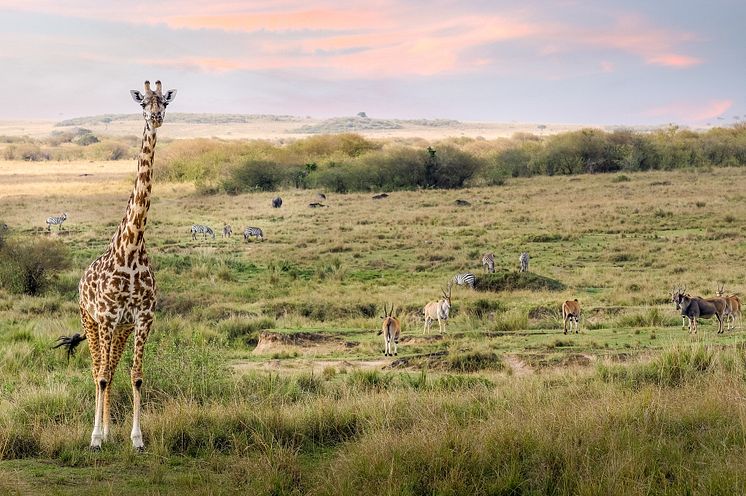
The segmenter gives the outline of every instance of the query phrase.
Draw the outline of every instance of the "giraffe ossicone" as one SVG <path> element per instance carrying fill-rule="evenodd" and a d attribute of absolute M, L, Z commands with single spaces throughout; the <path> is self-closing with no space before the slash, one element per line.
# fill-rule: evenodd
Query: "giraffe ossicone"
<path fill-rule="evenodd" d="M 79 283 L 79 300 L 82 325 L 92 358 L 92 372 L 96 390 L 96 399 L 94 423 L 90 446 L 98 450 L 109 434 L 110 385 L 128 338 L 134 332 L 134 354 L 131 375 L 133 394 L 133 423 L 131 437 L 133 447 L 141 452 L 144 448 L 140 425 L 141 391 L 143 380 L 142 366 L 144 347 L 153 323 L 156 303 L 156 287 L 154 275 L 146 253 L 144 236 L 150 202 L 153 175 L 152 171 L 156 141 L 156 129 L 162 125 L 166 108 L 175 98 L 176 90 L 169 90 L 163 94 L 161 82 L 157 80 L 155 92 L 151 90 L 150 83 L 146 80 L 143 93 L 137 90 L 131 90 L 132 97 L 143 109 L 145 124 L 134 189 L 127 204 L 125 214 L 105 252 L 89 265 Z"/>

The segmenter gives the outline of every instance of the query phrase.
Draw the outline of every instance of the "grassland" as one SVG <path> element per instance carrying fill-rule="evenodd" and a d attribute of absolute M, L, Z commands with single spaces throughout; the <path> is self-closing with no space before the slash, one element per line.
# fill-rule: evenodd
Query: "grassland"
<path fill-rule="evenodd" d="M 282 190 L 283 208 L 271 209 L 271 193 L 203 196 L 188 184 L 156 183 L 148 230 L 148 243 L 160 290 L 159 314 L 145 357 L 145 455 L 131 453 L 128 438 L 131 402 L 126 355 L 113 383 L 114 438 L 100 454 L 87 452 L 94 396 L 86 347 L 69 361 L 48 348 L 59 335 L 78 331 L 76 283 L 85 266 L 103 250 L 123 212 L 134 176 L 134 165 L 117 162 L 0 163 L 0 213 L 17 239 L 45 236 L 44 218 L 63 210 L 70 216 L 62 234 L 52 234 L 70 248 L 73 263 L 41 298 L 0 294 L 0 494 L 252 493 L 261 494 L 721 494 L 741 492 L 746 483 L 746 353 L 741 329 L 716 336 L 714 324 L 705 323 L 696 337 L 687 336 L 666 291 L 681 284 L 693 293 L 712 294 L 718 281 L 738 293 L 744 281 L 744 170 L 732 168 L 627 174 L 511 179 L 502 187 L 394 192 L 384 200 L 372 200 L 369 194 L 327 195 L 329 208 L 309 209 L 315 191 Z M 454 288 L 454 311 L 446 335 L 423 335 L 419 308 L 435 297 L 456 271 L 480 271 L 479 261 L 484 251 L 494 251 L 499 272 L 516 272 L 520 251 L 530 252 L 532 273 L 560 282 L 565 289 L 483 292 Z M 240 238 L 191 241 L 190 224 L 261 226 L 268 240 L 246 243 Z M 403 335 L 398 357 L 384 359 L 379 329 L 382 302 L 392 302 L 402 311 Z M 584 308 L 580 335 L 562 335 L 559 306 L 567 298 L 578 298 Z M 468 199 L 470 207 L 455 206 L 455 199 Z"/>

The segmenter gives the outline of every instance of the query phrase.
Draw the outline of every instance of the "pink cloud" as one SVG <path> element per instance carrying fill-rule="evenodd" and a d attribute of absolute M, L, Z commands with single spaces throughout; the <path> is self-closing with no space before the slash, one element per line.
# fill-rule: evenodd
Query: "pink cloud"
<path fill-rule="evenodd" d="M 493 47 L 511 41 L 519 41 L 534 49 L 537 58 L 550 58 L 591 51 L 604 50 L 599 68 L 603 72 L 611 72 L 617 67 L 613 58 L 619 54 L 632 54 L 646 64 L 668 68 L 687 69 L 702 63 L 701 59 L 684 53 L 682 45 L 696 41 L 695 35 L 655 26 L 640 15 L 614 14 L 605 25 L 583 26 L 568 22 L 545 21 L 546 15 L 536 16 L 530 8 L 484 12 L 471 9 L 468 2 L 456 8 L 437 3 L 428 8 L 411 6 L 399 0 L 379 0 L 360 8 L 327 0 L 304 2 L 297 0 L 257 0 L 251 3 L 223 0 L 207 3 L 194 0 L 162 0 L 156 9 L 143 0 L 134 0 L 124 9 L 118 5 L 94 0 L 71 0 L 63 5 L 54 0 L 36 0 L 32 2 L 5 0 L 4 8 L 160 26 L 164 29 L 228 31 L 254 33 L 250 46 L 240 58 L 208 54 L 198 46 L 186 49 L 184 55 L 171 63 L 202 71 L 225 72 L 243 70 L 319 68 L 337 77 L 351 76 L 356 77 L 427 76 L 436 74 L 478 71 L 507 72 L 525 70 L 526 66 L 501 62 Z"/>
<path fill-rule="evenodd" d="M 676 68 L 687 68 L 696 65 L 701 64 L 703 61 L 697 58 L 685 55 L 673 54 L 663 54 L 661 55 L 653 56 L 646 61 L 650 64 L 659 65 Z"/>
<path fill-rule="evenodd" d="M 656 117 L 674 121 L 695 122 L 701 122 L 718 117 L 724 113 L 733 106 L 733 100 L 710 100 L 712 101 L 694 103 L 690 102 L 675 102 L 662 106 L 651 108 L 643 114 L 650 117 Z"/>

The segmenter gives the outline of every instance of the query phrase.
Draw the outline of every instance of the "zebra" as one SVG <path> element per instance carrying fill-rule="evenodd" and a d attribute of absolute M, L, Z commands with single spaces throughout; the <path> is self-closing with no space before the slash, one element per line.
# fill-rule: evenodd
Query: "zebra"
<path fill-rule="evenodd" d="M 283 201 L 281 197 L 278 196 L 272 199 L 272 207 L 275 208 L 280 208 L 282 205 Z"/>
<path fill-rule="evenodd" d="M 224 224 L 222 237 L 231 237 L 232 233 L 232 229 L 231 225 L 227 224 Z"/>
<path fill-rule="evenodd" d="M 485 253 L 482 258 L 482 265 L 487 273 L 495 273 L 494 253 Z"/>
<path fill-rule="evenodd" d="M 529 262 L 530 258 L 527 252 L 522 252 L 519 257 L 520 271 L 521 272 L 528 272 Z"/>
<path fill-rule="evenodd" d="M 462 285 L 466 285 L 473 289 L 474 289 L 475 282 L 476 278 L 474 274 L 469 272 L 459 273 L 454 276 L 452 282 L 460 286 Z"/>
<path fill-rule="evenodd" d="M 60 231 L 64 221 L 67 219 L 67 214 L 63 212 L 61 216 L 53 216 L 46 219 L 46 222 L 48 231 L 51 231 L 51 226 L 54 225 L 58 225 Z"/>
<path fill-rule="evenodd" d="M 260 228 L 256 227 L 246 227 L 243 233 L 244 239 L 247 243 L 250 237 L 256 237 L 258 241 L 260 239 L 264 240 L 263 232 Z"/>
<path fill-rule="evenodd" d="M 201 233 L 203 234 L 203 239 L 206 239 L 206 235 L 211 235 L 212 238 L 215 239 L 215 234 L 213 230 L 209 226 L 203 225 L 192 225 L 191 232 L 193 240 L 196 240 L 196 234 Z"/>

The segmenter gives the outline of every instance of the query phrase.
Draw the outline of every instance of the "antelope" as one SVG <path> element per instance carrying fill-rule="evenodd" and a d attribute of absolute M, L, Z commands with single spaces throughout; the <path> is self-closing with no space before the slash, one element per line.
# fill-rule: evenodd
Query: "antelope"
<path fill-rule="evenodd" d="M 384 304 L 384 312 L 382 328 L 382 332 L 384 337 L 385 347 L 384 356 L 392 356 L 397 355 L 397 347 L 401 331 L 401 327 L 399 319 L 394 314 L 394 308 L 393 303 L 390 310 L 387 310 L 386 304 Z M 393 340 L 393 354 L 391 351 L 391 346 Z"/>
<path fill-rule="evenodd" d="M 429 332 L 432 322 L 437 319 L 441 334 L 445 332 L 446 323 L 448 319 L 451 306 L 451 283 L 448 284 L 447 293 L 444 289 L 442 292 L 443 298 L 437 301 L 430 302 L 424 306 L 425 323 L 423 331 L 423 335 Z"/>
<path fill-rule="evenodd" d="M 562 314 L 564 326 L 564 334 L 567 334 L 568 330 L 568 322 L 570 325 L 570 330 L 572 333 L 573 320 L 575 324 L 575 333 L 579 333 L 579 321 L 581 310 L 580 305 L 577 299 L 571 301 L 569 300 L 564 302 L 562 306 Z"/>
<path fill-rule="evenodd" d="M 725 295 L 724 285 L 718 285 L 716 296 L 726 299 L 725 317 L 728 318 L 728 329 L 730 330 L 734 329 L 736 320 L 738 320 L 739 328 L 741 327 L 741 308 L 740 299 L 736 294 Z"/>
<path fill-rule="evenodd" d="M 680 297 L 680 303 L 681 315 L 687 317 L 689 321 L 689 334 L 696 334 L 697 330 L 697 318 L 708 318 L 715 316 L 718 320 L 718 334 L 723 333 L 723 318 L 727 304 L 725 298 L 714 298 L 706 299 L 698 297 L 692 297 L 683 293 Z"/>

